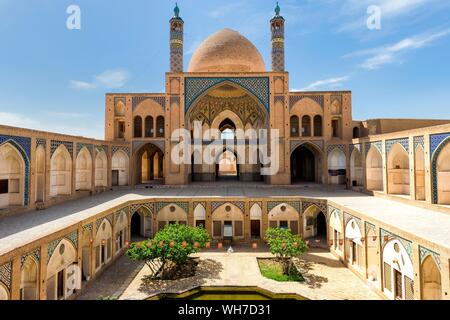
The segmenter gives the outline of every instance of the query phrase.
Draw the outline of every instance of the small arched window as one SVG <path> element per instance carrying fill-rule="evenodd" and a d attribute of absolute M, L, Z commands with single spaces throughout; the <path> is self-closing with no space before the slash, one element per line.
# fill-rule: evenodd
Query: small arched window
<path fill-rule="evenodd" d="M 318 137 L 322 136 L 322 117 L 320 115 L 316 115 L 314 118 L 314 136 Z"/>
<path fill-rule="evenodd" d="M 298 137 L 299 135 L 299 118 L 295 115 L 290 118 L 291 138 L 292 137 Z"/>
<path fill-rule="evenodd" d="M 147 116 L 145 119 L 145 137 L 153 137 L 154 126 L 153 121 L 153 117 L 151 116 Z"/>
<path fill-rule="evenodd" d="M 359 127 L 354 127 L 353 132 L 353 138 L 359 138 L 360 136 L 360 131 Z"/>
<path fill-rule="evenodd" d="M 305 116 L 302 117 L 302 136 L 308 137 L 311 136 L 311 119 L 310 117 L 305 115 Z"/>
<path fill-rule="evenodd" d="M 139 138 L 142 137 L 142 118 L 140 116 L 136 116 L 134 119 L 134 136 L 135 138 Z"/>
<path fill-rule="evenodd" d="M 157 132 L 156 133 L 156 137 L 164 137 L 164 128 L 165 124 L 164 117 L 162 116 L 158 116 L 156 122 L 156 128 Z"/>

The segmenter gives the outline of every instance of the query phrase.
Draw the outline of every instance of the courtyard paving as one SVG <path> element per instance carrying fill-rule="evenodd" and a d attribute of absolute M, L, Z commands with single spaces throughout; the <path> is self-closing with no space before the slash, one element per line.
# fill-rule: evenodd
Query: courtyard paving
<path fill-rule="evenodd" d="M 174 187 L 166 186 L 157 186 L 147 189 L 143 188 L 118 190 L 90 196 L 56 205 L 44 210 L 27 212 L 10 216 L 0 217 L 0 256 L 10 251 L 80 222 L 108 209 L 122 205 L 125 201 L 151 199 L 206 198 L 222 200 L 229 198 L 270 198 L 274 199 L 299 196 L 309 198 L 326 199 L 333 203 L 358 212 L 363 215 L 425 240 L 450 249 L 450 215 L 445 213 L 378 197 L 371 196 L 339 188 L 318 185 L 278 186 L 239 183 L 227 185 L 207 184 L 198 184 Z"/>
<path fill-rule="evenodd" d="M 374 300 L 380 298 L 369 286 L 347 268 L 329 252 L 319 249 L 313 249 L 308 253 L 303 255 L 297 263 L 305 279 L 303 283 L 291 282 L 279 282 L 265 278 L 260 274 L 257 258 L 273 257 L 269 252 L 253 252 L 249 250 L 237 250 L 233 253 L 205 251 L 193 256 L 200 259 L 196 275 L 190 278 L 181 279 L 174 281 L 150 281 L 145 278 L 150 272 L 147 266 L 132 262 L 125 256 L 121 257 L 115 264 L 87 286 L 79 299 L 97 299 L 101 296 L 114 296 L 122 300 L 141 300 L 162 292 L 176 293 L 200 286 L 256 286 L 277 293 L 295 293 L 309 299 L 322 300 Z"/>

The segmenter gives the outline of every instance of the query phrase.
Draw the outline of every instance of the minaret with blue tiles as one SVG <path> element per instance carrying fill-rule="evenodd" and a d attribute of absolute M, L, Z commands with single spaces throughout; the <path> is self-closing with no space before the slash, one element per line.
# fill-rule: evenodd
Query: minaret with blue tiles
<path fill-rule="evenodd" d="M 277 72 L 281 72 L 285 71 L 285 44 L 284 46 L 285 37 L 284 30 L 285 20 L 280 14 L 281 9 L 278 3 L 278 1 L 275 10 L 275 16 L 271 19 L 270 24 L 271 22 L 272 46 L 271 58 L 272 66 L 272 71 Z"/>
<path fill-rule="evenodd" d="M 172 72 L 179 73 L 183 72 L 183 35 L 184 21 L 179 17 L 180 9 L 176 3 L 174 10 L 174 15 L 170 21 L 170 71 Z"/>

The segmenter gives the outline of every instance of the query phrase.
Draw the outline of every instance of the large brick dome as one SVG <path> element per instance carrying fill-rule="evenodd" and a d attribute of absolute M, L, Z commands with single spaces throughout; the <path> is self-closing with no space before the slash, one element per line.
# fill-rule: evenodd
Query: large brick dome
<path fill-rule="evenodd" d="M 265 67 L 263 59 L 256 47 L 246 38 L 234 30 L 228 29 L 223 29 L 210 36 L 197 48 L 192 57 L 189 65 L 188 72 L 265 72 Z"/>

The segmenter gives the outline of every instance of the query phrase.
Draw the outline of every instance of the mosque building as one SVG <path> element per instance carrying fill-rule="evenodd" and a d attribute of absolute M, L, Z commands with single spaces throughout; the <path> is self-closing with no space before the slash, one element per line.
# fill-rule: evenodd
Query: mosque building
<path fill-rule="evenodd" d="M 222 239 L 224 225 L 233 225 L 233 240 L 243 242 L 263 239 L 267 227 L 282 227 L 325 246 L 385 299 L 449 299 L 450 273 L 450 120 L 375 119 L 358 121 L 352 118 L 352 95 L 351 91 L 290 92 L 285 56 L 285 21 L 277 4 L 274 17 L 268 22 L 271 33 L 271 60 L 269 69 L 256 47 L 236 30 L 223 29 L 209 36 L 197 49 L 186 67 L 183 52 L 185 25 L 177 5 L 169 24 L 170 44 L 170 69 L 165 76 L 165 93 L 107 93 L 105 103 L 105 141 L 0 125 L 0 300 L 69 299 L 76 297 L 77 289 L 70 284 L 91 281 L 122 254 L 134 235 L 149 237 L 169 223 L 203 224 L 216 242 Z M 172 136 L 175 130 L 184 129 L 194 135 L 195 122 L 205 131 L 212 128 L 227 145 L 214 154 L 215 163 L 174 163 L 172 155 L 180 140 Z M 174 196 L 169 191 L 158 197 L 135 194 L 132 190 L 167 190 L 226 185 L 234 181 L 263 188 L 260 195 L 215 197 L 205 192 L 198 196 Z M 250 158 L 252 150 L 248 136 L 240 137 L 235 132 L 266 129 L 270 135 L 277 131 L 278 148 L 269 150 L 277 156 L 275 176 L 260 174 L 268 165 L 259 158 L 253 163 L 239 160 Z M 95 202 L 79 208 L 76 204 L 94 195 Z M 301 194 L 305 185 L 320 191 Z M 79 276 L 73 271 L 76 266 L 82 270 Z M 191 160 L 199 156 L 194 153 L 188 155 Z M 287 195 L 276 190 L 291 190 Z M 243 154 L 235 152 L 241 146 Z"/>

